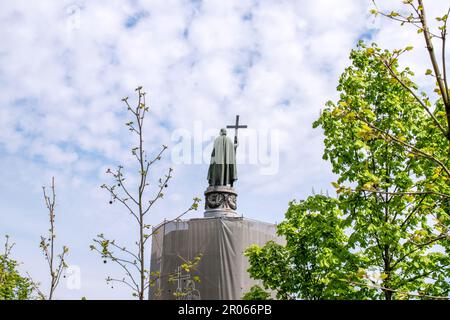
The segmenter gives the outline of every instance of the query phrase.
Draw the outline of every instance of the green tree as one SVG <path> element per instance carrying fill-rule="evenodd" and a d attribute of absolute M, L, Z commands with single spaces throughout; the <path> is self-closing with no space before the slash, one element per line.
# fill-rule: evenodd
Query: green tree
<path fill-rule="evenodd" d="M 413 26 L 417 31 L 417 33 L 423 35 L 424 43 L 427 50 L 429 63 L 431 69 L 426 69 L 425 74 L 431 77 L 434 88 L 434 92 L 437 97 L 434 103 L 434 112 L 428 95 L 424 92 L 418 92 L 418 87 L 402 77 L 395 69 L 391 67 L 393 63 L 396 63 L 399 56 L 406 51 L 413 50 L 412 45 L 403 50 L 396 50 L 394 57 L 387 57 L 382 54 L 376 55 L 391 75 L 394 81 L 398 82 L 419 104 L 427 114 L 435 127 L 439 132 L 445 138 L 447 147 L 447 158 L 450 151 L 450 93 L 448 83 L 448 79 L 446 58 L 447 24 L 450 12 L 450 6 L 443 15 L 435 18 L 440 24 L 435 31 L 429 27 L 428 16 L 424 4 L 422 0 L 402 0 L 404 5 L 401 12 L 384 12 L 377 7 L 375 0 L 372 1 L 376 7 L 370 11 L 376 16 L 381 15 L 395 21 L 399 22 L 401 26 Z M 443 163 L 439 163 L 439 156 L 431 157 L 419 152 L 417 155 L 427 158 L 434 161 L 444 169 Z M 440 42 L 441 50 L 436 52 L 435 45 L 436 40 Z M 407 144 L 396 142 L 408 149 L 414 149 Z"/>
<path fill-rule="evenodd" d="M 275 290 L 279 299 L 290 299 L 294 298 L 315 300 L 324 299 L 362 298 L 366 289 L 361 292 L 348 283 L 341 280 L 351 274 L 356 274 L 359 266 L 356 257 L 345 247 L 348 239 L 344 231 L 343 213 L 339 206 L 339 201 L 322 195 L 316 195 L 299 202 L 291 202 L 284 221 L 277 226 L 277 234 L 286 238 L 286 245 L 281 245 L 271 241 L 262 247 L 254 245 L 247 249 L 245 254 L 249 257 L 250 264 L 249 273 L 254 278 L 263 280 L 264 287 Z"/>
<path fill-rule="evenodd" d="M 392 54 L 378 49 L 369 48 L 367 54 L 371 55 L 373 59 L 378 60 L 388 73 L 391 81 L 401 87 L 418 108 L 418 112 L 422 118 L 416 129 L 416 134 L 411 136 L 396 135 L 385 128 L 381 128 L 369 118 L 357 111 L 358 120 L 365 123 L 374 133 L 374 138 L 381 140 L 383 144 L 399 146 L 399 151 L 406 154 L 412 158 L 416 158 L 421 171 L 418 176 L 419 180 L 410 186 L 408 191 L 414 196 L 426 194 L 431 195 L 430 200 L 442 207 L 450 215 L 450 97 L 446 59 L 447 29 L 447 24 L 450 7 L 443 16 L 436 17 L 438 24 L 436 31 L 429 27 L 428 17 L 423 1 L 405 0 L 401 12 L 384 12 L 376 6 L 370 11 L 376 15 L 380 15 L 398 22 L 403 26 L 410 26 L 417 30 L 418 36 L 423 36 L 424 44 L 427 50 L 430 68 L 422 71 L 429 77 L 430 81 L 426 86 L 434 88 L 434 92 L 430 93 L 426 90 L 422 90 L 409 78 L 414 74 L 407 68 L 401 71 L 397 67 L 399 59 L 403 54 L 413 52 L 413 47 L 409 46 L 403 49 L 394 50 Z M 411 124 L 403 121 L 402 113 L 391 115 L 394 125 L 400 125 L 404 127 Z M 435 50 L 436 42 L 440 42 L 440 50 Z M 404 111 L 410 106 L 406 105 Z"/>
<path fill-rule="evenodd" d="M 340 100 L 336 103 L 330 102 L 313 127 L 323 127 L 325 138 L 324 159 L 331 162 L 334 173 L 340 177 L 334 184 L 338 195 L 337 199 L 315 196 L 297 204 L 292 203 L 286 215 L 286 220 L 278 228 L 278 233 L 286 237 L 287 245 L 259 259 L 258 254 L 272 247 L 272 243 L 260 248 L 252 248 L 247 252 L 251 262 L 250 275 L 264 280 L 264 284 L 279 291 L 283 296 L 286 292 L 308 299 L 345 298 L 370 298 L 399 299 L 413 296 L 426 297 L 437 296 L 446 297 L 449 292 L 448 280 L 449 275 L 448 236 L 449 216 L 445 213 L 449 206 L 442 198 L 448 190 L 445 178 L 435 172 L 444 168 L 425 156 L 415 156 L 425 149 L 435 147 L 435 153 L 444 157 L 445 137 L 436 133 L 437 129 L 427 111 L 404 86 L 393 78 L 380 56 L 390 61 L 390 69 L 411 87 L 416 86 L 410 78 L 412 71 L 408 68 L 399 71 L 395 58 L 400 52 L 383 51 L 375 45 L 367 47 L 361 42 L 357 49 L 351 52 L 352 65 L 346 69 L 339 81 Z M 280 264 L 279 256 L 284 257 L 283 266 L 271 271 L 277 275 L 267 273 L 271 266 Z M 414 142 L 415 151 L 404 147 L 405 141 Z M 299 272 L 288 279 L 282 274 L 293 270 Z M 270 283 L 278 278 L 282 279 L 275 285 Z M 265 266 L 259 265 L 255 261 L 264 261 Z M 402 143 L 391 143 L 395 139 Z M 332 204 L 336 207 L 325 207 Z"/>
<path fill-rule="evenodd" d="M 5 248 L 3 253 L 0 256 L 0 300 L 24 300 L 31 299 L 33 295 L 34 290 L 33 288 L 34 286 L 31 280 L 27 277 L 21 276 L 17 269 L 18 265 L 18 262 L 10 258 L 11 249 L 13 248 L 14 244 L 9 245 L 9 238 L 10 237 L 6 236 Z"/>
<path fill-rule="evenodd" d="M 339 195 L 340 206 L 348 216 L 347 225 L 351 230 L 348 244 L 351 249 L 357 251 L 366 271 L 379 273 L 384 299 L 392 299 L 398 291 L 397 297 L 403 297 L 405 292 L 419 292 L 425 295 L 447 295 L 449 288 L 445 278 L 447 274 L 446 268 L 449 264 L 448 255 L 435 250 L 437 243 L 445 247 L 448 243 L 448 229 L 449 217 L 439 195 L 446 187 L 438 177 L 430 177 L 429 172 L 437 170 L 436 164 L 418 157 L 398 143 L 391 143 L 390 137 L 402 142 L 415 142 L 417 151 L 435 145 L 437 154 L 444 145 L 442 140 L 446 138 L 436 134 L 436 128 L 421 105 L 391 74 L 379 57 L 381 55 L 390 61 L 390 69 L 412 88 L 416 86 L 410 78 L 413 74 L 409 68 L 400 71 L 394 57 L 398 55 L 398 51 L 393 52 L 383 51 L 375 45 L 368 47 L 361 43 L 351 54 L 352 66 L 346 69 L 339 82 L 340 100 L 336 103 L 329 102 L 321 117 L 314 125 L 323 127 L 326 139 L 324 158 L 331 160 L 333 171 L 340 176 L 335 186 Z M 370 279 L 367 273 L 363 277 Z"/>
<path fill-rule="evenodd" d="M 255 285 L 250 288 L 250 291 L 243 295 L 242 300 L 271 300 L 270 296 L 271 295 L 259 286 L 257 285 Z"/>
<path fill-rule="evenodd" d="M 283 299 L 299 298 L 304 299 L 323 299 L 335 296 L 335 290 L 336 286 L 343 289 L 342 294 L 352 296 L 351 286 L 347 285 L 339 280 L 347 267 L 341 254 L 349 258 L 350 254 L 344 247 L 346 239 L 339 217 L 341 213 L 338 208 L 336 200 L 321 195 L 317 195 L 299 203 L 291 202 L 284 221 L 277 228 L 277 234 L 286 238 L 286 245 L 282 246 L 273 242 L 269 242 L 261 248 L 255 245 L 251 246 L 246 252 L 250 262 L 249 272 L 252 277 L 263 280 L 264 287 L 276 290 L 278 298 Z"/>

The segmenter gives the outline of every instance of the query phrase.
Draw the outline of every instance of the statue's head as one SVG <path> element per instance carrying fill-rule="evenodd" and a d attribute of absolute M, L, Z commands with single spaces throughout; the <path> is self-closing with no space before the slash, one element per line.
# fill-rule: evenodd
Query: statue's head
<path fill-rule="evenodd" d="M 220 131 L 220 135 L 225 135 L 226 137 L 227 133 L 227 132 L 225 128 L 222 128 Z"/>

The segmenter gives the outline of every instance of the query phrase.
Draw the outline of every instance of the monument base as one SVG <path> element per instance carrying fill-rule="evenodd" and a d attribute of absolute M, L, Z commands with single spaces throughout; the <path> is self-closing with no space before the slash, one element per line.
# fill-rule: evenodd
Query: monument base
<path fill-rule="evenodd" d="M 239 215 L 233 210 L 214 209 L 209 209 L 204 212 L 204 217 L 206 218 L 225 217 L 239 217 Z"/>
<path fill-rule="evenodd" d="M 237 205 L 237 193 L 232 186 L 209 186 L 205 192 L 205 210 L 204 217 L 237 217 L 239 216 L 236 211 Z"/>
<path fill-rule="evenodd" d="M 261 281 L 254 280 L 248 275 L 249 261 L 244 255 L 244 250 L 253 244 L 261 246 L 271 240 L 284 245 L 284 239 L 276 235 L 276 225 L 241 217 L 233 218 L 224 216 L 215 218 L 202 218 L 164 222 L 153 229 L 151 263 L 150 271 L 158 276 L 153 286 L 149 287 L 150 299 L 163 300 L 233 300 L 240 299 L 255 284 L 262 285 Z M 201 253 L 200 261 L 197 266 L 191 270 L 185 270 L 182 265 L 193 260 Z"/>

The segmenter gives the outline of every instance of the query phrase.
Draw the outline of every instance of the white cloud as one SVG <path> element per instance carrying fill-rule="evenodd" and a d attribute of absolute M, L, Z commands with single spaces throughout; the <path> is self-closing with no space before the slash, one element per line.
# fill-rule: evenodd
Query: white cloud
<path fill-rule="evenodd" d="M 135 171 L 129 150 L 135 142 L 123 124 L 129 119 L 121 99 L 130 95 L 130 102 L 135 103 L 134 87 L 144 85 L 151 111 L 146 121 L 146 145 L 155 153 L 161 144 L 169 144 L 172 130 L 181 127 L 191 131 L 196 120 L 206 129 L 217 129 L 232 122 L 236 113 L 252 128 L 276 129 L 281 131 L 280 169 L 275 176 L 261 175 L 257 165 L 244 165 L 239 168 L 239 211 L 247 216 L 268 221 L 281 221 L 289 199 L 307 197 L 312 188 L 326 190 L 333 179 L 329 165 L 322 160 L 322 138 L 320 130 L 313 130 L 311 126 L 326 101 L 337 96 L 335 89 L 339 75 L 347 64 L 349 51 L 364 32 L 377 30 L 374 40 L 384 47 L 398 47 L 412 43 L 421 50 L 421 37 L 409 38 L 410 31 L 399 31 L 398 27 L 377 19 L 374 24 L 367 13 L 371 1 L 335 1 L 331 0 L 301 1 L 148 1 L 67 1 L 63 2 L 41 1 L 34 3 L 23 1 L 0 5 L 0 37 L 2 41 L 0 52 L 0 148 L 3 164 L 0 174 L 0 192 L 6 196 L 0 203 L 1 233 L 17 234 L 17 242 L 24 242 L 27 254 L 17 253 L 26 266 L 33 267 L 38 235 L 46 229 L 42 215 L 30 214 L 34 211 L 44 212 L 39 188 L 56 175 L 61 202 L 59 224 L 61 237 L 67 235 L 67 243 L 77 248 L 72 263 L 82 265 L 84 288 L 80 291 L 59 290 L 60 297 L 77 298 L 85 294 L 88 298 L 114 297 L 127 298 L 125 290 L 112 292 L 100 281 L 110 269 L 88 251 L 89 239 L 103 231 L 131 241 L 132 235 L 127 223 L 129 218 L 117 205 L 108 205 L 109 197 L 98 187 L 109 179 L 104 170 L 121 163 Z M 154 209 L 151 224 L 175 216 L 189 206 L 191 197 L 202 196 L 206 182 L 206 165 L 173 165 L 168 154 L 151 175 L 153 183 L 170 166 L 175 167 L 175 177 L 168 190 L 168 198 Z M 412 54 L 404 61 L 420 70 L 428 67 L 421 62 L 425 52 Z M 36 276 L 43 279 L 43 268 L 37 267 Z M 433 15 L 439 5 L 431 1 Z M 380 5 L 391 5 L 392 1 L 381 1 Z"/>

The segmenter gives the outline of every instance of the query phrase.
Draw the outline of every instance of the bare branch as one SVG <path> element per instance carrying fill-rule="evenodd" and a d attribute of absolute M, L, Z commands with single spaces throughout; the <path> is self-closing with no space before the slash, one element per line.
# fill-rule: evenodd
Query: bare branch
<path fill-rule="evenodd" d="M 131 288 L 131 289 L 137 293 L 139 293 L 139 289 L 138 287 L 131 284 L 124 279 L 117 279 L 109 277 L 105 280 L 108 282 L 117 282 L 122 283 L 126 285 Z"/>
<path fill-rule="evenodd" d="M 445 91 L 445 87 L 443 81 L 438 63 L 436 58 L 434 49 L 431 37 L 431 34 L 428 27 L 426 16 L 425 8 L 422 0 L 418 0 L 419 5 L 418 9 L 420 13 L 419 17 L 420 17 L 423 28 L 423 32 L 426 45 L 435 75 L 445 104 L 448 105 L 448 92 Z M 450 120 L 449 123 L 450 126 Z M 450 118 L 450 113 L 449 116 Z"/>
<path fill-rule="evenodd" d="M 374 190 L 362 188 L 358 190 L 360 190 L 375 193 L 387 195 L 436 195 L 442 197 L 449 198 L 450 200 L 450 195 L 438 192 L 430 191 L 415 191 L 397 192 L 393 192 L 378 190 Z"/>
<path fill-rule="evenodd" d="M 102 186 L 102 187 L 110 192 L 113 197 L 114 200 L 117 200 L 123 204 L 129 211 L 131 215 L 133 215 L 137 222 L 138 221 L 139 223 L 139 219 L 138 217 L 126 202 L 125 200 L 120 198 L 117 193 L 115 193 L 113 188 L 105 185 Z"/>
<path fill-rule="evenodd" d="M 8 258 L 11 252 L 11 251 L 15 245 L 15 243 L 9 244 L 9 235 L 5 235 L 5 239 L 4 252 L 4 257 L 7 258 Z"/>
<path fill-rule="evenodd" d="M 125 186 L 123 176 L 121 170 L 123 168 L 119 167 L 117 175 L 117 178 L 116 178 L 119 184 L 129 198 L 137 205 L 138 205 L 138 203 L 132 195 L 130 194 Z"/>
<path fill-rule="evenodd" d="M 46 190 L 45 186 L 42 187 L 44 200 L 49 213 L 49 221 L 50 225 L 48 237 L 41 236 L 40 247 L 48 264 L 50 276 L 50 286 L 48 298 L 50 300 L 52 300 L 55 291 L 59 283 L 61 275 L 64 270 L 67 266 L 64 260 L 65 255 L 68 251 L 67 247 L 63 245 L 62 253 L 56 257 L 59 259 L 58 267 L 54 268 L 55 260 L 55 240 L 56 236 L 55 225 L 55 213 L 56 201 L 55 182 L 53 176 L 50 191 L 51 189 L 51 196 L 48 196 Z"/>
<path fill-rule="evenodd" d="M 198 198 L 193 198 L 194 201 L 190 208 L 189 208 L 182 213 L 176 217 L 172 219 L 164 221 L 167 223 L 173 222 L 179 220 L 185 215 L 191 211 L 193 210 L 197 210 L 198 204 L 200 201 L 200 199 Z M 153 234 L 155 233 L 154 231 L 149 234 L 149 236 L 155 235 Z M 143 241 L 146 242 L 148 238 Z"/>
<path fill-rule="evenodd" d="M 444 22 L 443 28 L 441 32 L 442 46 L 442 57 L 443 79 L 445 90 L 445 92 L 449 92 L 447 75 L 446 68 L 446 58 L 445 54 L 446 50 L 446 44 L 447 28 L 447 24 L 448 18 L 450 15 L 450 6 L 445 17 L 447 17 Z"/>
<path fill-rule="evenodd" d="M 156 195 L 153 199 L 149 201 L 149 204 L 146 209 L 143 210 L 143 215 L 145 215 L 150 209 L 157 200 L 162 197 L 164 188 L 166 187 L 168 182 L 171 178 L 171 172 L 174 171 L 170 168 L 169 167 L 168 175 L 164 176 L 166 177 L 165 180 L 160 183 L 159 189 Z"/>
<path fill-rule="evenodd" d="M 30 274 L 27 271 L 26 273 L 28 278 L 33 289 L 34 290 L 36 291 L 40 299 L 45 300 L 46 300 L 46 295 L 41 291 L 39 287 L 39 283 L 35 282 L 32 278 Z"/>
<path fill-rule="evenodd" d="M 102 246 L 101 251 L 93 244 L 90 249 L 98 252 L 103 258 L 108 259 L 120 265 L 130 280 L 109 278 L 110 280 L 123 283 L 130 287 L 137 295 L 139 299 L 143 300 L 149 277 L 145 256 L 146 249 L 145 244 L 151 235 L 144 232 L 150 227 L 145 222 L 145 216 L 153 205 L 158 199 L 163 197 L 163 191 L 172 175 L 171 167 L 163 182 L 160 178 L 159 190 L 157 190 L 156 197 L 150 201 L 148 207 L 144 202 L 146 188 L 149 184 L 147 181 L 151 165 L 160 159 L 167 147 L 165 144 L 152 161 L 147 159 L 147 154 L 144 148 L 144 128 L 143 128 L 146 112 L 150 109 L 146 104 L 146 93 L 142 91 L 142 87 L 140 86 L 134 90 L 138 93 L 137 105 L 132 108 L 128 101 L 128 96 L 122 99 L 133 116 L 131 121 L 127 122 L 126 125 L 132 133 L 136 135 L 137 143 L 136 147 L 132 148 L 131 152 L 138 162 L 140 179 L 137 188 L 137 194 L 134 194 L 125 184 L 121 165 L 117 171 L 113 173 L 108 169 L 107 173 L 111 173 L 118 185 L 108 186 L 104 184 L 101 187 L 107 190 L 110 194 L 112 198 L 111 203 L 116 199 L 125 206 L 134 218 L 137 224 L 137 239 L 135 243 L 138 247 L 136 252 L 127 249 L 118 245 L 113 241 L 106 240 L 102 235 L 99 235 L 100 240 L 94 238 L 94 242 Z M 109 245 L 119 250 L 125 255 L 131 256 L 133 261 L 128 260 L 118 256 L 108 248 Z M 197 207 L 194 203 L 190 209 L 178 216 L 178 218 Z M 133 265 L 138 273 L 132 273 L 128 265 Z M 121 193 L 126 197 L 121 197 L 115 187 L 120 187 Z M 136 207 L 131 202 L 127 202 L 130 198 Z"/>

